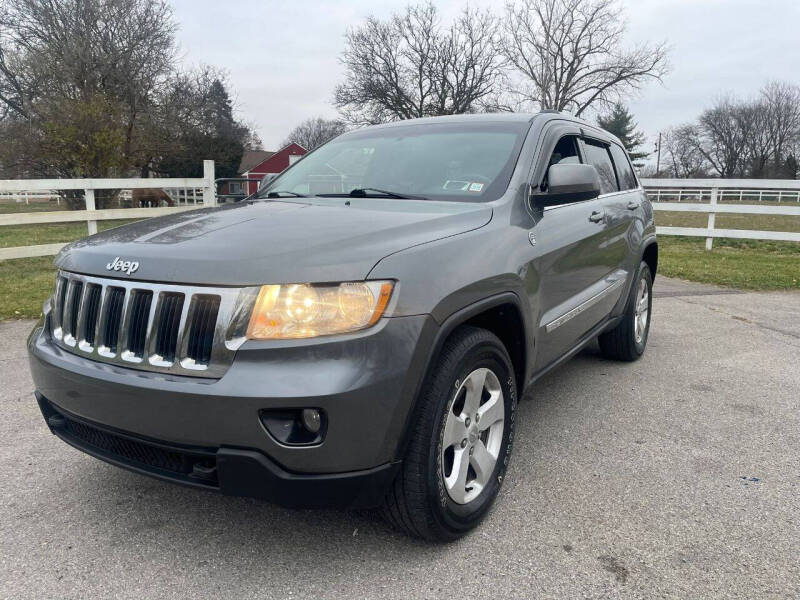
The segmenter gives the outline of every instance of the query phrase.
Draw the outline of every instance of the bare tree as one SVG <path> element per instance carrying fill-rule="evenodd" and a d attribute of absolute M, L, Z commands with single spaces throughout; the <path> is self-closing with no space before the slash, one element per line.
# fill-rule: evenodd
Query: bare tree
<path fill-rule="evenodd" d="M 298 144 L 308 151 L 312 150 L 347 131 L 347 124 L 340 120 L 331 120 L 318 117 L 313 117 L 304 121 L 292 129 L 282 144 L 283 147 L 293 142 Z"/>
<path fill-rule="evenodd" d="M 772 150 L 769 132 L 769 117 L 766 103 L 759 99 L 742 103 L 735 107 L 736 116 L 744 143 L 744 150 L 740 168 L 740 175 L 756 178 L 764 178 L 770 176 L 769 163 L 772 156 Z"/>
<path fill-rule="evenodd" d="M 707 163 L 699 148 L 699 133 L 696 126 L 688 124 L 669 129 L 663 135 L 662 147 L 664 151 L 667 165 L 671 176 L 678 178 L 695 178 L 707 176 Z"/>
<path fill-rule="evenodd" d="M 696 147 L 720 177 L 728 178 L 746 175 L 748 163 L 747 151 L 748 143 L 747 137 L 749 128 L 742 104 L 727 96 L 717 101 L 715 105 L 703 112 L 698 121 L 698 128 L 699 134 L 695 140 Z"/>
<path fill-rule="evenodd" d="M 500 72 L 500 59 L 495 52 L 497 21 L 490 13 L 467 9 L 448 28 L 441 25 L 437 10 L 431 3 L 409 6 L 385 22 L 370 16 L 364 24 L 346 33 L 346 48 L 341 58 L 346 71 L 345 82 L 336 87 L 334 101 L 347 121 L 358 124 L 366 124 L 420 117 L 470 112 L 479 108 L 481 103 L 492 91 Z"/>
<path fill-rule="evenodd" d="M 800 139 L 800 87 L 796 85 L 775 81 L 769 83 L 762 89 L 761 94 L 766 113 L 766 134 L 769 140 L 773 163 L 773 167 L 776 172 L 782 172 L 787 155 L 795 151 Z"/>
<path fill-rule="evenodd" d="M 510 109 L 532 104 L 539 108 L 573 112 L 578 117 L 592 105 L 608 106 L 637 91 L 649 80 L 661 80 L 668 70 L 666 45 L 642 45 L 628 49 L 623 48 L 625 25 L 622 11 L 616 0 L 516 0 L 508 5 L 503 23 L 504 34 L 499 39 L 498 50 L 507 60 L 512 69 L 507 97 L 498 101 L 498 106 Z"/>
<path fill-rule="evenodd" d="M 709 171 L 723 178 L 739 177 L 748 178 L 797 177 L 797 156 L 800 145 L 800 87 L 782 82 L 767 83 L 756 98 L 741 100 L 729 96 L 720 98 L 709 108 L 702 112 L 696 124 L 685 125 L 668 131 L 665 137 L 665 146 L 672 173 L 678 177 L 696 177 L 698 172 Z"/>
<path fill-rule="evenodd" d="M 104 141 L 122 134 L 122 143 L 118 150 L 123 165 L 137 162 L 140 143 L 140 126 L 152 106 L 155 93 L 168 80 L 175 58 L 174 25 L 171 10 L 163 0 L 4 0 L 0 6 L 0 115 L 5 117 L 3 125 L 10 130 L 18 129 L 8 119 L 25 121 L 30 131 L 48 130 L 51 124 L 59 125 L 59 117 L 64 114 L 73 115 L 76 123 L 81 122 L 97 127 L 88 117 L 97 106 L 106 106 L 108 110 L 99 114 L 106 119 L 107 131 L 97 134 Z M 73 176 L 77 174 L 72 164 L 59 165 L 43 159 L 41 152 L 32 157 L 34 168 L 54 171 L 59 175 Z M 87 135 L 80 139 L 91 146 L 92 137 Z M 100 177 L 106 173 L 81 173 Z"/>

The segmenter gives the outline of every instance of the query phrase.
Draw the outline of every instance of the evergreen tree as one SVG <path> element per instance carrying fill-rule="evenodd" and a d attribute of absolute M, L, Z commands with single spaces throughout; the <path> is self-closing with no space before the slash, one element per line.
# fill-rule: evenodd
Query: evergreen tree
<path fill-rule="evenodd" d="M 253 137 L 248 127 L 236 120 L 231 101 L 223 77 L 213 69 L 206 68 L 199 71 L 182 74 L 175 78 L 162 102 L 164 113 L 160 119 L 160 133 L 163 149 L 152 163 L 156 172 L 169 176 L 202 177 L 202 159 L 215 160 L 216 173 L 217 177 L 235 177 L 245 148 Z"/>
<path fill-rule="evenodd" d="M 639 149 L 646 141 L 645 135 L 641 132 L 637 131 L 638 124 L 634 122 L 633 117 L 625 106 L 621 103 L 616 103 L 608 115 L 598 117 L 598 122 L 599 126 L 619 138 L 628 152 L 632 161 L 638 167 L 642 165 L 636 163 L 650 154 Z"/>
<path fill-rule="evenodd" d="M 793 154 L 789 154 L 784 163 L 783 169 L 779 174 L 780 178 L 797 179 L 798 173 L 800 169 L 800 165 L 798 165 L 798 161 Z"/>

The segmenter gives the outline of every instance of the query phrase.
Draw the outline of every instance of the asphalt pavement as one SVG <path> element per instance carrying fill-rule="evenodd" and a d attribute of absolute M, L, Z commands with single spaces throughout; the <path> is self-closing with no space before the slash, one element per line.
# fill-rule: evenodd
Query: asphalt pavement
<path fill-rule="evenodd" d="M 70 448 L 49 433 L 34 401 L 24 346 L 32 322 L 0 322 L 0 598 L 494 598 L 800 598 L 800 293 L 739 293 L 658 277 L 649 347 L 643 359 L 630 365 L 605 361 L 591 348 L 540 381 L 520 403 L 516 444 L 506 482 L 493 512 L 476 532 L 451 545 L 429 545 L 395 532 L 372 512 L 288 510 L 257 501 L 189 489 L 120 470 Z"/>

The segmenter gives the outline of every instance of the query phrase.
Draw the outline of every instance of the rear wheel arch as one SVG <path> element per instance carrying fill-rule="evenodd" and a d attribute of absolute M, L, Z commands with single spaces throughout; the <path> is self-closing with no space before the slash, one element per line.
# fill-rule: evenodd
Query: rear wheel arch
<path fill-rule="evenodd" d="M 645 262 L 650 269 L 652 279 L 655 280 L 658 263 L 658 242 L 654 239 L 645 246 L 643 251 L 641 260 Z"/>

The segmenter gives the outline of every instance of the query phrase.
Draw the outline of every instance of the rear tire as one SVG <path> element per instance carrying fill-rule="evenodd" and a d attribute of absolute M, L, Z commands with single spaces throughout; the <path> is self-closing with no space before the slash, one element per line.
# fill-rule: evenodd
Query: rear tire
<path fill-rule="evenodd" d="M 512 363 L 502 342 L 488 330 L 464 325 L 455 331 L 446 342 L 433 369 L 426 379 L 415 421 L 411 423 L 411 440 L 400 472 L 387 493 L 383 509 L 384 515 L 391 524 L 410 535 L 438 542 L 455 540 L 477 526 L 489 511 L 500 489 L 512 449 L 517 394 Z"/>
<path fill-rule="evenodd" d="M 601 352 L 606 358 L 623 361 L 634 361 L 641 357 L 645 350 L 649 333 L 652 303 L 652 277 L 649 267 L 646 262 L 641 262 L 635 277 L 622 319 L 615 328 L 600 335 L 598 339 Z"/>

